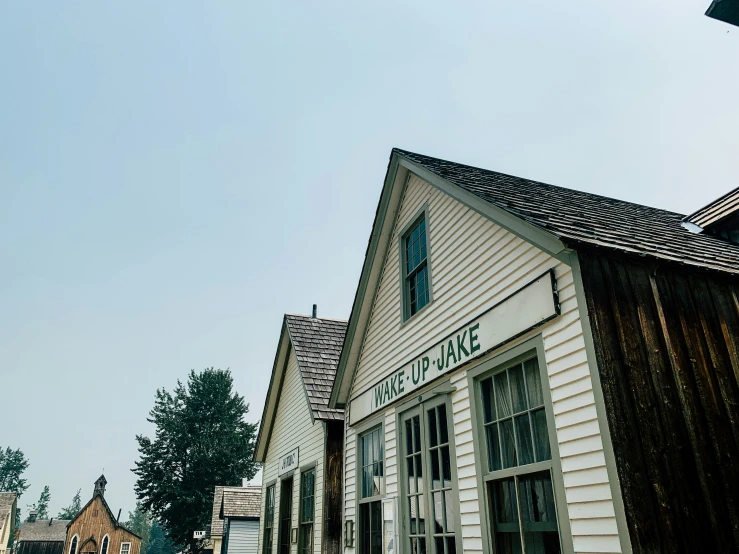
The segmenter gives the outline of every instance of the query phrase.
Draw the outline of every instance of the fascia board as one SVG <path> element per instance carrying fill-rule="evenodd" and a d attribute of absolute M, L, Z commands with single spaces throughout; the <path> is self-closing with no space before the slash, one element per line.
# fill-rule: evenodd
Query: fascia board
<path fill-rule="evenodd" d="M 406 170 L 399 165 L 399 155 L 394 151 L 391 156 L 366 253 L 364 263 L 347 328 L 344 344 L 337 368 L 337 372 L 329 401 L 330 408 L 341 408 L 346 404 L 353 376 L 345 376 L 346 366 L 354 366 L 358 358 L 372 304 L 380 276 L 381 265 L 391 237 L 393 225 L 402 194 L 402 187 L 395 186 L 396 182 L 404 182 Z M 388 210 L 393 208 L 388 218 Z M 378 261 L 378 252 L 382 254 Z"/>
<path fill-rule="evenodd" d="M 279 399 L 279 391 L 281 388 L 287 360 L 286 358 L 290 341 L 286 320 L 283 316 L 283 322 L 272 372 L 265 402 L 254 454 L 254 460 L 263 464 L 265 458 Z"/>

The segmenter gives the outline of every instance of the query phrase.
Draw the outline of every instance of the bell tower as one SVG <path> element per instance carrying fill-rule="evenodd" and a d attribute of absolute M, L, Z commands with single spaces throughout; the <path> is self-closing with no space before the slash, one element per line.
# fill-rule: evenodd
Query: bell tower
<path fill-rule="evenodd" d="M 103 474 L 94 482 L 94 492 L 93 496 L 98 496 L 104 497 L 105 490 L 107 483 L 107 481 Z"/>

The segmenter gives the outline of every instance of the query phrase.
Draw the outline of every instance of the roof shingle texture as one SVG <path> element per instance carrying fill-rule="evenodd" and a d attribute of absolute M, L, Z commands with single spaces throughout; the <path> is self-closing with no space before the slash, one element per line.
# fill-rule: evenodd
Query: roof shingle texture
<path fill-rule="evenodd" d="M 681 226 L 684 215 L 588 193 L 568 189 L 396 149 L 398 154 L 482 199 L 507 211 L 537 227 L 545 230 L 568 244 L 580 243 L 609 248 L 732 273 L 739 273 L 739 245 L 705 234 L 694 234 Z"/>
<path fill-rule="evenodd" d="M 212 511 L 211 528 L 211 536 L 223 536 L 223 520 L 220 515 L 222 503 L 224 486 L 217 486 L 215 487 Z"/>
<path fill-rule="evenodd" d="M 70 520 L 61 520 L 53 519 L 50 526 L 50 520 L 38 520 L 32 523 L 24 522 L 20 528 L 19 541 L 65 541 L 67 526 Z"/>
<path fill-rule="evenodd" d="M 329 399 L 336 375 L 336 371 L 346 332 L 347 322 L 339 320 L 315 318 L 300 315 L 286 314 L 285 319 L 314 418 L 320 420 L 343 420 L 344 414 L 343 410 L 328 408 Z"/>
<path fill-rule="evenodd" d="M 223 500 L 222 511 L 223 517 L 237 518 L 242 517 L 248 517 L 259 518 L 261 509 L 261 487 L 242 487 L 238 488 L 224 488 L 223 493 Z"/>

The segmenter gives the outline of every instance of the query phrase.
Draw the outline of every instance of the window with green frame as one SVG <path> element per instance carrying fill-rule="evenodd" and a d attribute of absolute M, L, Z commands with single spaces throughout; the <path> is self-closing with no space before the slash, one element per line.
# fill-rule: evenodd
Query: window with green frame
<path fill-rule="evenodd" d="M 359 530 L 359 554 L 382 554 L 382 514 L 381 499 L 383 491 L 384 469 L 384 449 L 382 428 L 378 427 L 360 436 L 359 441 L 360 467 Z"/>
<path fill-rule="evenodd" d="M 300 515 L 298 552 L 301 554 L 310 554 L 313 550 L 314 521 L 315 507 L 315 470 L 311 469 L 303 472 L 301 476 L 300 495 Z"/>
<path fill-rule="evenodd" d="M 262 554 L 272 554 L 273 538 L 274 514 L 275 502 L 275 486 L 271 485 L 266 490 L 265 495 L 264 526 Z"/>
<path fill-rule="evenodd" d="M 413 316 L 430 302 L 430 284 L 428 258 L 427 231 L 425 212 L 409 229 L 403 236 L 401 241 L 402 247 L 403 301 L 404 318 L 407 319 Z"/>
<path fill-rule="evenodd" d="M 485 478 L 490 510 L 491 526 L 496 554 L 561 554 L 561 549 L 552 477 L 552 454 L 538 358 L 532 357 L 479 380 L 482 403 L 482 426 L 485 443 L 486 472 Z"/>

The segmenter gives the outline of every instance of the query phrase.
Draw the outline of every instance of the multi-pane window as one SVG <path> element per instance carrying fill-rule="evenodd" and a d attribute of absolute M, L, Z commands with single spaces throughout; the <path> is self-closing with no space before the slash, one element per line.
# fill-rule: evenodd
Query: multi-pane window
<path fill-rule="evenodd" d="M 130 554 L 131 547 L 131 543 L 129 542 L 122 542 L 121 545 L 120 550 L 120 554 Z"/>
<path fill-rule="evenodd" d="M 275 486 L 272 485 L 266 489 L 265 498 L 265 511 L 263 545 L 262 554 L 271 554 L 273 543 L 273 531 L 275 507 Z"/>
<path fill-rule="evenodd" d="M 360 436 L 359 445 L 361 460 L 361 485 L 359 505 L 359 554 L 380 554 L 382 550 L 382 518 L 381 497 L 383 490 L 384 468 L 384 448 L 382 430 L 380 427 Z"/>
<path fill-rule="evenodd" d="M 302 473 L 300 489 L 300 511 L 299 542 L 299 552 L 302 554 L 310 554 L 313 550 L 313 537 L 315 502 L 315 470 L 310 470 Z"/>
<path fill-rule="evenodd" d="M 551 448 L 539 366 L 536 358 L 530 358 L 480 381 L 483 407 L 483 424 L 486 446 L 488 472 L 485 478 L 492 508 L 491 514 L 496 554 L 559 554 L 561 550 L 552 482 Z"/>
<path fill-rule="evenodd" d="M 417 223 L 412 226 L 403 239 L 404 258 L 403 262 L 405 307 L 404 308 L 406 318 L 411 317 L 429 303 L 430 298 L 427 239 L 426 218 L 422 217 Z"/>
<path fill-rule="evenodd" d="M 447 406 L 445 402 L 436 401 L 411 410 L 404 415 L 401 426 L 404 446 L 404 506 L 407 528 L 404 539 L 410 554 L 456 554 L 456 521 L 455 510 L 457 494 L 452 475 L 452 459 Z"/>

